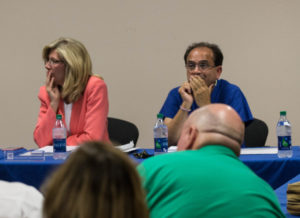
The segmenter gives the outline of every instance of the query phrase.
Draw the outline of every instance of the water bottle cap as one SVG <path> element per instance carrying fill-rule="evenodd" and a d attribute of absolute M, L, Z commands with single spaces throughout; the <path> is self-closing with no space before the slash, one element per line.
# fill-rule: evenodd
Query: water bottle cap
<path fill-rule="evenodd" d="M 162 119 L 163 118 L 163 114 L 159 113 L 157 114 L 157 118 L 161 118 Z"/>
<path fill-rule="evenodd" d="M 62 115 L 61 114 L 57 114 L 56 117 L 56 119 L 61 120 L 62 119 Z"/>
<path fill-rule="evenodd" d="M 280 115 L 282 116 L 286 116 L 286 111 L 280 111 Z"/>

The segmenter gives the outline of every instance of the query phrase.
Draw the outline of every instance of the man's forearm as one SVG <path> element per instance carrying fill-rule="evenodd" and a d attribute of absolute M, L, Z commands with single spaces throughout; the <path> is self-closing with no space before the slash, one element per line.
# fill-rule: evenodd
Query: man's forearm
<path fill-rule="evenodd" d="M 173 145 L 177 145 L 177 143 L 179 139 L 183 125 L 185 121 L 188 117 L 188 111 L 186 110 L 179 109 L 177 113 L 173 119 L 169 118 L 165 118 L 165 124 L 167 125 L 168 129 L 168 142 L 169 146 Z"/>

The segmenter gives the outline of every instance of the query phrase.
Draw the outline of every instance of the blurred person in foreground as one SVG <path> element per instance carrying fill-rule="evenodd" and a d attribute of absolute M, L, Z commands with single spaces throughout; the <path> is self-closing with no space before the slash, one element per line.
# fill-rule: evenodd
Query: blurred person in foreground
<path fill-rule="evenodd" d="M 14 182 L 0 181 L 0 217 L 3 218 L 42 218 L 42 212 L 43 196 L 35 187 L 24 184 L 20 182 Z"/>
<path fill-rule="evenodd" d="M 171 90 L 168 95 L 160 111 L 160 113 L 164 115 L 164 121 L 168 128 L 169 133 L 168 136 L 169 145 L 176 145 L 178 141 L 184 122 L 188 117 L 191 112 L 200 107 L 213 103 L 220 103 L 227 104 L 234 108 L 238 113 L 243 121 L 246 125 L 253 120 L 253 117 L 246 99 L 239 87 L 223 79 L 219 79 L 222 73 L 223 55 L 221 50 L 217 45 L 205 42 L 199 42 L 191 45 L 187 48 L 184 57 L 187 79 L 182 85 Z"/>
<path fill-rule="evenodd" d="M 284 217 L 279 205 L 277 198 L 272 188 L 239 160 L 240 148 L 244 135 L 244 125 L 240 117 L 234 109 L 227 105 L 223 104 L 210 104 L 196 110 L 192 113 L 184 124 L 178 144 L 178 152 L 160 155 L 148 159 L 141 163 L 137 168 L 143 180 L 143 185 L 147 193 L 147 202 L 151 217 Z"/>
<path fill-rule="evenodd" d="M 86 142 L 70 155 L 66 162 L 54 173 L 42 187 L 45 198 L 43 209 L 44 218 L 99 218 L 103 217 L 108 218 L 146 218 L 149 216 L 144 193 L 139 176 L 134 165 L 127 155 L 110 145 L 99 142 Z"/>
<path fill-rule="evenodd" d="M 52 137 L 52 129 L 54 126 L 56 118 L 56 114 L 61 114 L 63 122 L 67 130 L 67 145 L 77 145 L 85 141 L 96 140 L 109 141 L 107 126 L 108 104 L 108 98 L 107 87 L 104 81 L 98 76 L 92 74 L 92 65 L 90 57 L 84 45 L 80 42 L 71 38 L 60 38 L 45 46 L 43 50 L 43 55 L 46 71 L 46 80 L 45 85 L 41 87 L 38 96 L 41 103 L 37 123 L 34 132 L 34 139 L 39 147 L 53 144 Z"/>

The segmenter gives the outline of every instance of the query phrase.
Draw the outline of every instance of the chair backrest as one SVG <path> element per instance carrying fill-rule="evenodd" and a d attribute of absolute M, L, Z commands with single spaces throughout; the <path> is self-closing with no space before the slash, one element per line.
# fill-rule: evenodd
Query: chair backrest
<path fill-rule="evenodd" d="M 108 131 L 111 142 L 112 142 L 117 145 L 123 145 L 128 143 L 131 141 L 135 142 L 133 143 L 135 147 L 139 136 L 139 131 L 136 125 L 128 121 L 123 120 L 118 118 L 108 117 Z"/>
<path fill-rule="evenodd" d="M 266 123 L 260 119 L 254 118 L 247 126 L 246 124 L 245 130 L 244 143 L 246 147 L 260 147 L 265 146 L 265 144 L 268 134 L 268 127 Z"/>

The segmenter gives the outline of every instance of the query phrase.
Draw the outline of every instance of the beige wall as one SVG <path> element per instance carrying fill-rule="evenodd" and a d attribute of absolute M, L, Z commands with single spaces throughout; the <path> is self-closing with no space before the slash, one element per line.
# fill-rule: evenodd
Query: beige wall
<path fill-rule="evenodd" d="M 300 64 L 298 52 L 300 48 L 299 10 L 300 0 L 205 0 L 183 1 L 166 0 L 144 1 L 137 0 L 125 1 L 120 0 L 100 1 L 54 1 L 22 1 L 0 0 L 0 25 L 1 29 L 0 52 L 0 91 L 1 107 L 0 146 L 23 146 L 29 148 L 35 148 L 32 134 L 37 118 L 39 107 L 37 96 L 39 88 L 44 83 L 45 73 L 41 56 L 41 51 L 44 45 L 61 36 L 70 36 L 83 42 L 89 51 L 93 61 L 94 72 L 99 73 L 104 77 L 109 89 L 110 110 L 109 115 L 133 121 L 139 127 L 140 135 L 138 146 L 145 147 L 153 147 L 152 130 L 156 115 L 170 89 L 181 84 L 186 78 L 182 56 L 188 44 L 197 41 L 207 41 L 219 44 L 225 56 L 222 77 L 240 86 L 247 98 L 255 117 L 265 120 L 269 127 L 268 145 L 276 145 L 275 126 L 281 110 L 286 110 L 293 127 L 293 143 L 300 145 L 300 119 L 299 74 Z"/>

